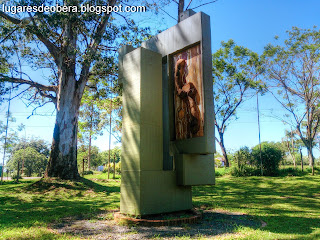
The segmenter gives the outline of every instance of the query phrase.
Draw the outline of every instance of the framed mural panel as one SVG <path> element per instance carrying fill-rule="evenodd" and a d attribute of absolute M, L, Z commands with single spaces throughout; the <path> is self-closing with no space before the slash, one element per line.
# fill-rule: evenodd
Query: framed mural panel
<path fill-rule="evenodd" d="M 196 137 L 202 137 L 204 134 L 204 102 L 202 68 L 202 56 L 200 43 L 191 47 L 172 55 L 172 68 L 174 87 L 174 99 L 175 131 L 175 136 L 176 140 L 190 139 Z"/>

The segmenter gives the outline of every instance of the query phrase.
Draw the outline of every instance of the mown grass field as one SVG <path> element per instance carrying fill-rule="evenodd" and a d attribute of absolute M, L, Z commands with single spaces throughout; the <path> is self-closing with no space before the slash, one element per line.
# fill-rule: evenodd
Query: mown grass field
<path fill-rule="evenodd" d="M 227 234 L 210 236 L 215 239 L 320 239 L 320 177 L 318 171 L 316 176 L 284 177 L 236 177 L 224 176 L 216 178 L 216 186 L 193 187 L 193 202 L 196 207 L 203 209 L 220 209 L 232 212 L 239 212 L 248 214 L 267 223 L 266 227 L 254 228 L 246 227 L 239 225 L 230 228 Z M 30 181 L 23 180 L 18 184 L 10 181 L 0 186 L 0 239 L 78 239 L 79 237 L 66 234 L 58 234 L 50 228 L 52 223 L 59 223 L 62 218 L 72 216 L 82 217 L 95 220 L 98 212 L 119 209 L 120 193 L 120 179 L 105 180 L 107 175 L 103 175 L 90 175 L 78 183 L 66 181 L 45 181 L 38 183 L 34 180 Z M 189 236 L 180 236 L 179 239 L 189 239 Z M 204 238 L 200 235 L 198 239 Z"/>

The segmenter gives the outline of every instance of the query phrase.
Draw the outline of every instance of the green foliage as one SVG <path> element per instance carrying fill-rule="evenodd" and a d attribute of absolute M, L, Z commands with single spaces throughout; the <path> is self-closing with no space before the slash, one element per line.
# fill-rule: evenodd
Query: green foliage
<path fill-rule="evenodd" d="M 309 161 L 313 166 L 313 147 L 316 141 L 315 138 L 319 130 L 320 104 L 320 32 L 315 26 L 313 29 L 301 29 L 297 27 L 293 27 L 290 31 L 287 31 L 287 39 L 280 45 L 275 45 L 269 44 L 265 47 L 263 57 L 264 65 L 266 70 L 265 72 L 266 82 L 270 88 L 277 90 L 278 93 L 274 95 L 286 111 L 282 118 L 284 122 L 296 128 L 292 130 L 297 134 L 308 151 Z"/>
<path fill-rule="evenodd" d="M 263 175 L 270 176 L 275 176 L 279 173 L 278 172 L 280 162 L 284 156 L 285 152 L 283 150 L 280 145 L 282 145 L 280 143 L 268 142 L 262 142 L 261 145 L 261 159 L 260 156 L 260 146 L 258 145 L 252 148 L 252 150 L 253 162 L 257 169 L 261 169 L 261 161 L 262 163 Z"/>
<path fill-rule="evenodd" d="M 257 176 L 261 175 L 260 170 L 255 167 L 256 166 L 246 165 L 242 165 L 240 168 L 236 166 L 232 166 L 230 172 L 232 176 L 238 177 L 253 176 Z"/>
<path fill-rule="evenodd" d="M 103 109 L 98 107 L 98 105 L 102 99 L 107 97 L 103 93 L 102 97 L 98 89 L 99 87 L 99 83 L 97 80 L 96 84 L 89 80 L 88 85 L 85 89 L 81 102 L 80 112 L 79 112 L 78 135 L 78 140 L 83 144 L 87 145 L 91 144 L 91 140 L 96 138 L 98 135 L 102 135 L 102 130 L 107 121 L 103 121 L 102 115 L 108 108 Z"/>
<path fill-rule="evenodd" d="M 264 84 L 257 78 L 264 70 L 260 56 L 256 53 L 244 47 L 236 45 L 236 44 L 232 39 L 227 42 L 221 42 L 222 47 L 212 55 L 213 69 L 213 87 L 214 93 L 215 125 L 218 133 L 216 139 L 222 149 L 222 152 L 226 152 L 223 139 L 224 132 L 230 123 L 237 118 L 237 109 L 243 102 L 259 92 L 264 91 Z M 229 165 L 227 154 L 223 154 L 226 161 L 227 168 Z"/>
<path fill-rule="evenodd" d="M 119 162 L 115 164 L 115 168 L 116 174 L 121 174 L 121 161 L 119 161 Z M 113 160 L 112 161 L 110 164 L 109 174 L 110 173 L 114 174 L 112 173 L 115 171 L 113 171 L 114 169 Z M 104 165 L 106 166 L 102 172 L 105 173 L 109 172 L 108 171 L 108 165 Z"/>
<path fill-rule="evenodd" d="M 24 164 L 24 171 L 26 175 L 26 176 L 30 177 L 35 172 L 38 176 L 42 176 L 46 168 L 47 163 L 48 159 L 45 155 L 40 153 L 35 149 L 31 147 L 27 147 L 27 148 L 14 151 L 10 160 L 8 161 L 7 166 L 10 171 L 17 171 L 18 165 L 18 161 L 20 170 L 22 169 L 22 165 Z"/>
<path fill-rule="evenodd" d="M 81 174 L 86 175 L 92 175 L 95 173 L 93 171 L 89 170 L 87 171 L 85 171 Z"/>
<path fill-rule="evenodd" d="M 218 177 L 225 176 L 229 174 L 230 170 L 230 168 L 215 168 L 215 176 Z"/>
<path fill-rule="evenodd" d="M 17 177 L 17 173 L 13 173 L 11 176 L 12 181 L 13 180 L 17 180 L 18 176 Z M 18 180 L 22 179 L 24 178 L 20 175 L 19 174 L 19 179 Z"/>
<path fill-rule="evenodd" d="M 50 153 L 49 146 L 48 148 L 48 143 L 42 139 L 33 138 L 29 140 L 25 139 L 20 140 L 13 145 L 12 153 L 13 152 L 29 147 L 32 148 L 38 152 L 39 153 L 44 155 L 48 158 Z"/>
<path fill-rule="evenodd" d="M 262 63 L 258 54 L 244 47 L 236 45 L 232 39 L 227 42 L 221 42 L 222 48 L 212 55 L 213 59 L 213 78 L 214 88 L 215 104 L 216 118 L 220 121 L 230 121 L 232 116 L 236 116 L 236 110 L 240 103 L 256 93 L 256 91 L 261 91 L 265 88 L 261 81 L 257 80 L 257 76 L 263 72 Z M 249 91 L 250 89 L 255 91 Z"/>
<path fill-rule="evenodd" d="M 284 167 L 286 168 L 282 168 L 278 170 L 278 175 L 281 176 L 304 176 L 308 174 L 308 172 L 306 171 L 301 171 L 301 169 L 292 167 Z"/>
<path fill-rule="evenodd" d="M 78 146 L 77 156 L 78 168 L 82 173 L 83 166 L 83 162 L 84 160 L 85 168 L 86 169 L 87 169 L 88 157 L 89 153 L 88 152 L 88 147 L 83 145 L 82 144 L 79 148 Z M 99 148 L 95 146 L 93 146 L 92 145 L 91 150 L 90 164 L 94 169 L 103 164 L 101 156 L 99 152 Z"/>
<path fill-rule="evenodd" d="M 143 41 L 151 37 L 149 27 L 141 27 L 132 20 L 132 14 L 125 12 L 118 14 L 112 12 L 100 13 L 93 11 L 79 11 L 21 12 L 14 14 L 1 11 L 0 18 L 0 37 L 1 41 L 0 52 L 1 56 L 0 65 L 11 67 L 7 70 L 0 69 L 0 83 L 6 82 L 6 86 L 0 85 L 0 94 L 3 87 L 7 87 L 13 83 L 12 89 L 19 98 L 24 99 L 31 106 L 40 107 L 48 103 L 54 103 L 57 119 L 54 137 L 55 142 L 62 138 L 62 134 L 68 134 L 63 136 L 66 143 L 55 148 L 50 158 L 47 171 L 49 176 L 59 176 L 66 179 L 78 177 L 78 172 L 75 166 L 77 145 L 73 127 L 78 125 L 78 116 L 81 99 L 84 95 L 84 88 L 92 86 L 89 79 L 95 82 L 100 89 L 106 88 L 106 92 L 114 91 L 117 99 L 122 92 L 118 82 L 117 51 L 120 46 L 129 44 L 136 48 Z M 53 1 L 49 0 L 10 0 L 5 2 L 5 6 L 26 6 L 41 7 L 72 6 L 79 10 L 82 5 L 118 7 L 121 3 L 138 5 L 143 1 L 120 1 L 62 0 Z M 98 132 L 92 126 L 94 121 L 90 121 L 88 126 L 80 126 L 80 128 L 90 128 L 90 137 Z M 58 161 L 59 155 L 68 150 L 69 161 Z M 61 168 L 70 169 L 69 172 L 56 170 Z M 110 82 L 115 82 L 112 89 Z M 29 71 L 33 72 L 31 77 Z M 60 119 L 65 118 L 65 122 Z"/>
<path fill-rule="evenodd" d="M 112 160 L 110 160 L 113 164 L 113 160 L 114 158 L 116 163 L 117 163 L 121 161 L 121 149 L 120 147 L 116 147 L 110 150 L 110 159 Z M 105 150 L 107 151 L 104 151 L 100 153 L 102 160 L 102 164 L 104 164 L 104 165 L 108 163 L 109 155 L 109 150 Z"/>
<path fill-rule="evenodd" d="M 253 164 L 254 161 L 253 158 L 251 151 L 248 147 L 243 147 L 234 153 L 233 158 L 233 165 L 230 172 L 232 176 L 240 177 L 243 176 L 255 176 L 259 175 L 259 173 L 256 168 Z"/>
<path fill-rule="evenodd" d="M 237 166 L 239 169 L 244 166 L 252 163 L 252 157 L 250 149 L 247 147 L 241 147 L 239 150 L 234 153 L 234 161 Z"/>
<path fill-rule="evenodd" d="M 6 152 L 10 152 L 12 151 L 14 146 L 18 140 L 18 131 L 22 130 L 21 129 L 20 125 L 18 128 L 19 129 L 14 128 L 10 128 L 11 124 L 16 122 L 16 118 L 12 117 L 11 113 L 9 113 L 8 123 L 7 136 L 6 135 L 6 130 L 7 124 L 2 121 L 0 121 L 0 141 L 2 145 L 2 147 L 6 147 Z M 6 146 L 4 146 L 5 144 L 6 141 Z M 7 113 L 6 116 L 7 118 Z"/>

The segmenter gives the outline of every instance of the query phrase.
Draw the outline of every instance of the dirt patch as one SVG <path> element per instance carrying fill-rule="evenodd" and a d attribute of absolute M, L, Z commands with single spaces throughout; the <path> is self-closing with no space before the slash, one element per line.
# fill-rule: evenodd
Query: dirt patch
<path fill-rule="evenodd" d="M 182 236 L 193 238 L 205 237 L 209 238 L 214 236 L 236 232 L 241 227 L 245 227 L 256 228 L 263 227 L 264 223 L 257 219 L 251 216 L 238 213 L 233 213 L 220 210 L 203 210 L 202 220 L 195 224 L 184 224 L 177 226 L 170 226 L 150 227 L 134 225 L 129 226 L 117 224 L 112 218 L 111 212 L 104 213 L 99 215 L 94 219 L 83 219 L 67 218 L 63 219 L 58 223 L 54 223 L 51 227 L 54 232 L 63 234 L 66 233 L 74 235 L 81 238 L 92 239 L 126 239 L 135 240 L 155 238 L 166 239 L 171 239 L 175 237 L 184 237 Z"/>

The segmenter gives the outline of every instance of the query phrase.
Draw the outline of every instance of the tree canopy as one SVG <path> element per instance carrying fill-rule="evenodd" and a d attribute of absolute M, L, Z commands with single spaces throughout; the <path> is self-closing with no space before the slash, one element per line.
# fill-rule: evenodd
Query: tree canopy
<path fill-rule="evenodd" d="M 124 13 L 106 12 L 99 14 L 90 11 L 80 12 L 76 11 L 66 12 L 34 12 L 13 14 L 0 11 L 0 29 L 2 61 L 5 68 L 0 71 L 0 81 L 13 83 L 13 89 L 19 97 L 25 99 L 29 104 L 34 104 L 35 108 L 51 102 L 55 104 L 56 114 L 56 119 L 50 156 L 47 169 L 46 176 L 68 179 L 75 179 L 79 177 L 77 166 L 77 138 L 79 110 L 83 94 L 89 78 L 98 78 L 100 83 L 117 80 L 116 53 L 121 44 L 129 42 L 134 46 L 138 44 L 149 36 L 147 29 L 138 27 L 128 14 Z M 134 3 L 129 1 L 101 0 L 97 1 L 85 0 L 59 0 L 54 3 L 48 0 L 19 0 L 17 1 L 7 1 L 6 5 L 17 6 L 34 6 L 38 7 L 42 5 L 51 6 L 57 5 L 66 6 L 75 6 L 79 9 L 83 5 L 105 5 L 113 8 Z M 36 72 L 40 70 L 45 72 L 44 76 L 35 78 L 30 72 Z"/>
<path fill-rule="evenodd" d="M 266 78 L 269 88 L 274 96 L 286 111 L 286 113 L 282 118 L 283 121 L 291 126 L 294 131 L 301 139 L 308 151 L 309 161 L 314 173 L 314 162 L 313 149 L 315 138 L 319 132 L 320 118 L 320 60 L 320 31 L 315 27 L 312 29 L 300 29 L 294 26 L 291 31 L 287 31 L 288 37 L 282 45 L 274 45 L 270 44 L 265 47 L 264 55 L 266 72 Z M 277 93 L 273 92 L 278 89 Z"/>
<path fill-rule="evenodd" d="M 232 39 L 227 42 L 221 42 L 221 48 L 213 54 L 213 83 L 215 114 L 215 126 L 219 135 L 216 136 L 216 140 L 219 144 L 227 167 L 229 167 L 229 163 L 224 142 L 224 134 L 227 127 L 232 120 L 236 119 L 237 110 L 242 103 L 257 93 L 257 91 L 262 91 L 264 86 L 257 77 L 261 74 L 263 70 L 262 63 L 258 54 L 244 47 L 236 45 L 236 44 Z"/>

